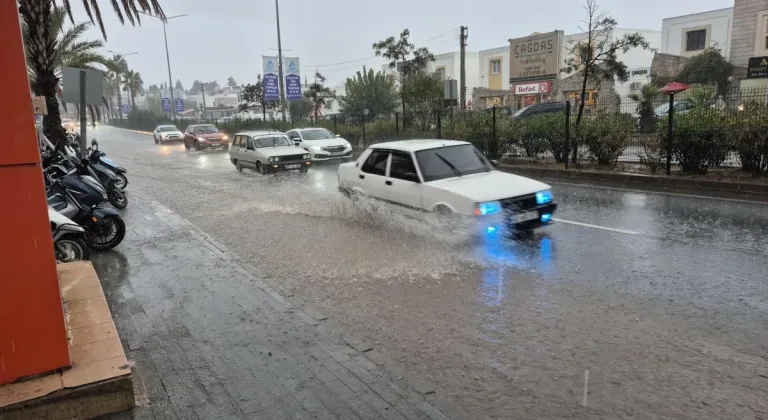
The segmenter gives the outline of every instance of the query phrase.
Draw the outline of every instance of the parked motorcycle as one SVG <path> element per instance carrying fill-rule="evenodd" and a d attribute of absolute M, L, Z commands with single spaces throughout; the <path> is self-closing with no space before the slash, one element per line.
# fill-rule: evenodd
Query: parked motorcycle
<path fill-rule="evenodd" d="M 90 155 L 89 158 L 92 163 L 97 163 L 102 165 L 114 172 L 118 178 L 116 186 L 124 191 L 128 184 L 128 180 L 126 175 L 127 171 L 125 168 L 119 166 L 113 161 L 107 157 L 105 152 L 99 150 L 97 141 L 94 138 L 91 143 L 91 147 L 93 150 Z"/>
<path fill-rule="evenodd" d="M 51 225 L 55 256 L 57 261 L 62 263 L 88 260 L 90 256 L 90 251 L 85 240 L 85 229 L 78 225 L 68 218 L 55 211 L 51 206 L 48 206 L 48 214 Z"/>
<path fill-rule="evenodd" d="M 128 199 L 124 192 L 117 185 L 119 179 L 116 174 L 99 163 L 93 164 L 90 159 L 80 159 L 74 150 L 69 146 L 63 146 L 64 153 L 59 155 L 69 161 L 68 167 L 75 167 L 81 175 L 91 176 L 99 181 L 107 192 L 107 200 L 113 206 L 118 209 L 125 209 L 128 204 Z M 93 153 L 89 148 L 89 155 Z"/>
<path fill-rule="evenodd" d="M 112 249 L 121 243 L 126 233 L 126 226 L 118 212 L 112 209 L 101 207 L 100 203 L 106 199 L 107 193 L 103 186 L 90 176 L 79 174 L 77 168 L 67 169 L 61 165 L 53 164 L 44 169 L 44 173 L 46 178 L 48 203 L 54 210 L 73 221 L 85 229 L 85 242 L 91 249 L 100 251 Z"/>

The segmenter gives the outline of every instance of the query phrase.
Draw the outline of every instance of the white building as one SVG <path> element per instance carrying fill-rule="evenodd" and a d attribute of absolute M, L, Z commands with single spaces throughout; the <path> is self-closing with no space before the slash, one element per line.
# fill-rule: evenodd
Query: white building
<path fill-rule="evenodd" d="M 730 59 L 731 39 L 734 12 L 733 8 L 720 9 L 687 15 L 667 18 L 662 20 L 661 45 L 659 52 L 666 54 L 688 57 L 701 53 L 707 47 L 716 46 L 721 49 L 721 52 L 726 59 Z"/>

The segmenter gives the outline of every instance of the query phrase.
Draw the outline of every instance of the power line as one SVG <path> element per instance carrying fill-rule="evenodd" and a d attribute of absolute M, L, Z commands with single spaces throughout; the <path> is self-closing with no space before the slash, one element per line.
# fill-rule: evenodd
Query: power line
<path fill-rule="evenodd" d="M 340 65 L 351 64 L 370 60 L 380 58 L 374 55 L 366 58 L 359 59 L 342 62 L 325 64 L 317 65 L 305 66 L 311 68 L 317 68 L 332 67 Z M 413 44 L 416 46 L 420 46 L 447 36 L 454 35 L 459 31 L 459 28 L 454 28 L 450 30 L 433 36 L 423 41 L 418 42 Z"/>

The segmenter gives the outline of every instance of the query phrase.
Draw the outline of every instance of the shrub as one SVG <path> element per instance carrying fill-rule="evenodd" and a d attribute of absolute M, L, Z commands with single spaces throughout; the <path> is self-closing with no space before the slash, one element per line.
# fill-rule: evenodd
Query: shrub
<path fill-rule="evenodd" d="M 649 169 L 652 173 L 656 173 L 661 168 L 665 165 L 666 159 L 666 150 L 659 137 L 659 136 L 654 133 L 652 134 L 641 134 L 640 138 L 640 142 L 642 146 L 642 152 L 638 154 L 639 159 L 641 164 Z"/>
<path fill-rule="evenodd" d="M 717 110 L 709 108 L 695 108 L 686 113 L 675 115 L 672 140 L 672 148 L 673 156 L 679 163 L 683 172 L 690 173 L 706 173 L 708 169 L 718 166 L 724 162 L 732 148 L 727 130 L 727 118 Z M 669 141 L 667 132 L 668 124 L 668 118 L 660 118 L 656 128 L 665 149 Z"/>
<path fill-rule="evenodd" d="M 744 105 L 744 110 L 735 115 L 731 120 L 730 128 L 731 132 L 735 133 L 734 143 L 735 149 L 739 156 L 743 171 L 750 172 L 757 175 L 763 173 L 768 172 L 768 106 L 760 103 L 748 103 Z"/>
<path fill-rule="evenodd" d="M 531 117 L 519 120 L 518 124 L 520 124 L 519 129 L 517 132 L 518 137 L 516 145 L 523 149 L 527 157 L 537 157 L 549 149 L 549 139 L 552 129 L 551 124 L 552 120 L 551 116 L 541 115 Z"/>
<path fill-rule="evenodd" d="M 579 135 L 580 136 L 579 143 L 583 144 L 587 147 L 592 158 L 597 161 L 598 165 L 615 166 L 619 157 L 626 148 L 627 142 L 634 130 L 635 126 L 634 118 L 630 115 L 619 113 L 602 113 L 595 117 L 582 120 Z"/>

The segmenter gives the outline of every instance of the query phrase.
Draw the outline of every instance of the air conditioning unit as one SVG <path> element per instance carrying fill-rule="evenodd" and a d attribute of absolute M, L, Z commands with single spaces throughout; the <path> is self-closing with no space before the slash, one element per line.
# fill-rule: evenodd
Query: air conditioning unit
<path fill-rule="evenodd" d="M 638 82 L 632 82 L 630 85 L 630 90 L 635 91 L 637 91 L 641 89 L 642 85 L 642 83 Z"/>

